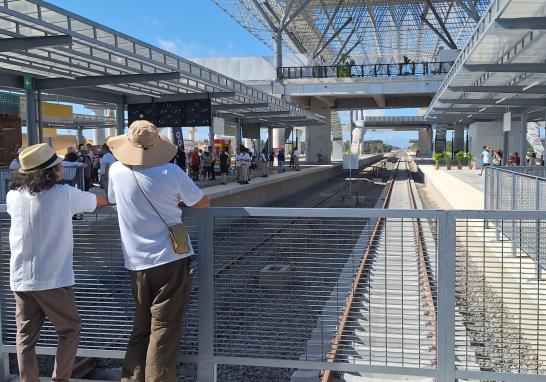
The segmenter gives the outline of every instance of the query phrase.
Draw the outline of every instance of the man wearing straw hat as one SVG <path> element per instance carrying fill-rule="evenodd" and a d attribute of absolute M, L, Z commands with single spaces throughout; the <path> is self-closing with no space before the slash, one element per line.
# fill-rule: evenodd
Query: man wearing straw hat
<path fill-rule="evenodd" d="M 131 123 L 128 134 L 109 138 L 107 143 L 118 161 L 110 166 L 109 200 L 117 204 L 118 215 L 125 263 L 130 275 L 135 305 L 135 320 L 122 369 L 122 381 L 150 381 L 176 382 L 176 360 L 183 329 L 183 317 L 190 298 L 191 286 L 191 276 L 189 270 L 189 257 L 194 254 L 186 232 L 184 236 L 187 246 L 183 253 L 177 250 L 171 235 L 170 227 L 181 224 L 181 210 L 176 206 L 181 205 L 196 208 L 209 208 L 210 201 L 188 176 L 176 165 L 170 162 L 177 153 L 177 147 L 162 137 L 158 129 L 150 122 L 142 120 Z"/>
<path fill-rule="evenodd" d="M 62 178 L 62 158 L 58 157 L 50 146 L 45 143 L 28 147 L 19 154 L 20 169 L 12 176 L 11 188 L 6 197 L 7 212 L 11 215 L 11 224 L 9 237 L 11 253 L 10 264 L 10 286 L 15 295 L 17 332 L 16 347 L 21 382 L 39 382 L 39 372 L 35 354 L 35 348 L 44 319 L 47 317 L 59 335 L 59 340 L 52 381 L 69 381 L 78 345 L 81 322 L 76 306 L 72 287 L 74 283 L 72 215 L 93 211 L 107 204 L 106 199 L 70 186 L 57 184 Z"/>

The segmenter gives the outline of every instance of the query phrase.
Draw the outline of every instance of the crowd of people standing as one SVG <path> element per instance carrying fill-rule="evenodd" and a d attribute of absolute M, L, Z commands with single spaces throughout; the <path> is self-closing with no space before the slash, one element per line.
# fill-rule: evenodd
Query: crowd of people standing
<path fill-rule="evenodd" d="M 479 175 L 483 175 L 484 169 L 490 166 L 500 166 L 504 165 L 511 166 L 521 166 L 521 159 L 518 152 L 513 152 L 504 163 L 503 158 L 503 152 L 500 148 L 494 149 L 488 146 L 483 146 L 483 148 L 480 159 L 481 161 L 481 170 Z M 536 153 L 532 152 L 527 154 L 529 156 L 525 158 L 527 166 L 531 166 L 544 165 L 544 160 L 538 160 Z"/>

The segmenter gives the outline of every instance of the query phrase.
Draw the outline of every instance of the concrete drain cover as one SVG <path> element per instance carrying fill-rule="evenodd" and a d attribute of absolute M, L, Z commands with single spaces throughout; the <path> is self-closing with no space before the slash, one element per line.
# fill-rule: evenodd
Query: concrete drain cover
<path fill-rule="evenodd" d="M 292 274 L 292 268 L 290 264 L 268 264 L 263 267 L 260 271 L 260 283 L 262 287 L 270 288 L 277 287 L 281 286 L 282 287 L 286 286 L 291 280 Z"/>

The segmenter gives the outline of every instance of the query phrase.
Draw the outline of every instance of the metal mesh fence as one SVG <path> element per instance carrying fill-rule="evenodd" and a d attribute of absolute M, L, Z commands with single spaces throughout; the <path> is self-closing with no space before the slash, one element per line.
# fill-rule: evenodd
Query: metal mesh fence
<path fill-rule="evenodd" d="M 3 167 L 1 168 L 0 169 L 0 203 L 5 203 L 6 201 L 6 195 L 9 189 L 9 181 L 11 176 L 11 172 L 8 167 Z"/>
<path fill-rule="evenodd" d="M 492 211 L 464 211 L 333 209 L 241 209 L 222 208 L 187 212 L 185 219 L 196 251 L 199 277 L 194 273 L 192 300 L 186 318 L 186 333 L 181 346 L 181 354 L 196 356 L 200 372 L 215 364 L 239 365 L 314 370 L 318 379 L 321 370 L 338 370 L 348 378 L 369 377 L 371 373 L 399 375 L 407 374 L 436 379 L 441 382 L 465 379 L 510 381 L 510 375 L 527 374 L 525 378 L 544 378 L 546 355 L 546 292 L 542 273 L 538 272 L 533 258 L 545 258 L 546 217 L 538 212 Z M 74 222 L 76 288 L 77 301 L 83 321 L 80 349 L 96 357 L 121 358 L 132 326 L 133 309 L 131 289 L 123 262 L 116 211 L 109 207 Z M 14 303 L 9 287 L 9 217 L 0 205 L 0 306 L 2 351 L 13 351 L 15 342 Z M 55 347 L 57 339 L 52 327 L 47 323 L 40 339 L 41 350 Z M 508 224 L 523 237 L 517 242 L 495 229 Z M 536 241 L 535 252 L 524 252 L 523 238 Z M 199 381 L 212 380 L 201 376 Z"/>
<path fill-rule="evenodd" d="M 504 237 L 499 237 L 495 229 L 487 229 L 484 219 L 466 219 L 462 218 L 457 220 L 456 289 L 456 339 L 457 369 L 465 370 L 527 374 L 546 374 L 546 311 L 543 306 L 546 301 L 546 283 L 543 276 L 537 273 L 532 253 L 525 253 L 519 249 L 523 246 L 513 242 Z M 533 232 L 534 240 L 540 243 L 546 243 L 546 221 L 544 216 L 541 220 L 531 219 L 494 219 L 493 224 L 501 227 L 507 224 L 519 231 L 525 231 L 528 226 L 538 224 L 542 228 Z M 540 249 L 542 257 L 545 249 Z"/>
<path fill-rule="evenodd" d="M 372 365 L 433 367 L 436 358 L 434 336 L 436 323 L 433 315 L 428 315 L 434 304 L 421 308 L 420 302 L 425 303 L 427 296 L 419 288 L 419 266 L 412 219 L 383 219 L 380 236 L 372 237 L 374 225 L 369 223 L 369 219 L 317 218 L 312 219 L 274 218 L 216 218 L 214 259 L 215 279 L 215 355 L 228 356 L 236 352 L 239 356 L 270 358 L 316 360 L 327 361 L 334 339 L 339 336 L 336 361 Z M 359 284 L 351 305 L 346 308 L 347 294 L 370 242 L 373 250 L 368 253 L 365 268 L 366 275 Z M 347 318 L 343 333 L 336 328 L 346 309 Z"/>
<path fill-rule="evenodd" d="M 85 214 L 83 220 L 74 220 L 74 267 L 76 283 L 75 288 L 76 300 L 83 323 L 80 342 L 80 349 L 114 350 L 125 350 L 128 338 L 131 332 L 134 312 L 131 287 L 127 272 L 124 266 L 116 210 L 109 208 L 100 210 L 95 214 Z M 6 213 L 0 213 L 1 235 L 1 248 L 0 275 L 1 281 L 0 304 L 2 308 L 0 315 L 2 326 L 2 345 L 15 345 L 16 326 L 14 321 L 15 315 L 15 302 L 9 286 L 9 269 L 10 253 L 8 237 L 11 217 Z M 196 353 L 197 345 L 197 325 L 196 300 L 195 292 L 186 317 L 186 335 L 183 341 L 183 350 L 187 353 Z M 57 333 L 48 321 L 42 331 L 38 345 L 44 347 L 55 347 L 57 343 Z M 189 229 L 195 233 L 195 229 L 190 222 Z M 122 357 L 122 352 L 109 356 Z M 192 237 L 197 237 L 194 233 Z"/>

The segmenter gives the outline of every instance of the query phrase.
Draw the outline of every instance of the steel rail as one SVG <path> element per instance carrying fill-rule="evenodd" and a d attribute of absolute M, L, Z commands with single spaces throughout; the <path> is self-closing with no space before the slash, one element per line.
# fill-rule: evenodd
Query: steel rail
<path fill-rule="evenodd" d="M 366 247 L 366 250 L 361 260 L 348 296 L 345 301 L 345 304 L 338 328 L 336 336 L 332 342 L 331 349 L 327 357 L 327 362 L 333 363 L 337 356 L 337 352 L 342 341 L 342 337 L 349 318 L 350 313 L 352 309 L 353 301 L 360 287 L 360 283 L 366 274 L 370 272 L 371 258 L 372 254 L 377 244 L 379 235 L 383 225 L 383 219 L 377 219 Z M 388 186 L 388 191 L 382 206 L 383 210 L 388 207 L 394 186 L 396 173 L 398 171 L 399 161 L 397 167 L 391 176 Z M 333 377 L 333 372 L 330 370 L 324 370 L 321 382 L 330 382 Z"/>
<path fill-rule="evenodd" d="M 420 219 L 413 219 L 413 226 L 418 258 L 418 269 L 421 299 L 420 304 L 425 310 L 424 314 L 428 317 L 427 326 L 432 326 L 430 333 L 433 344 L 428 351 L 435 351 L 437 334 L 436 331 L 436 307 L 437 303 L 434 293 L 433 271 L 428 256 L 423 231 Z M 345 301 L 343 313 L 340 319 L 336 336 L 332 342 L 331 349 L 327 357 L 327 362 L 335 362 L 338 350 L 341 344 L 345 328 L 348 324 L 350 314 L 353 305 L 353 301 L 358 293 L 361 282 L 370 271 L 373 263 L 372 259 L 372 255 L 378 242 L 378 238 L 381 232 L 383 223 L 382 219 L 378 219 L 373 230 L 355 276 L 351 289 Z M 417 209 L 416 198 L 412 188 L 413 181 L 410 169 L 405 169 L 408 173 L 407 185 L 408 189 L 408 195 L 411 209 Z M 382 207 L 387 209 L 390 202 L 390 198 L 394 186 L 397 169 L 390 183 L 388 194 Z M 324 370 L 321 381 L 324 382 L 331 382 L 334 378 L 334 372 L 330 370 Z M 432 362 L 436 365 L 436 357 Z"/>

